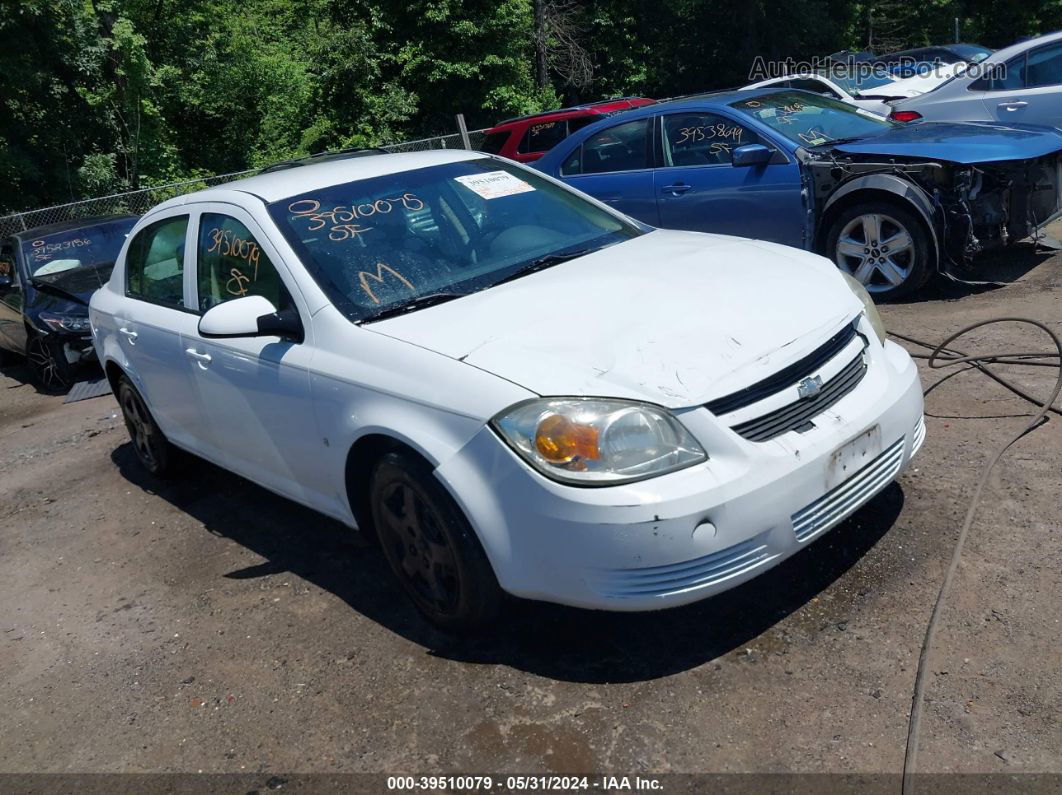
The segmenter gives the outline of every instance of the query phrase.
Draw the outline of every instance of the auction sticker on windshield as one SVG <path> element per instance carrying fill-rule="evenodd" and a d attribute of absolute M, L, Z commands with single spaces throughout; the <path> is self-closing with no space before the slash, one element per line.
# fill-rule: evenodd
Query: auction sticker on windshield
<path fill-rule="evenodd" d="M 471 190 L 481 197 L 488 200 L 535 190 L 531 185 L 506 171 L 499 170 L 478 174 L 473 174 L 454 177 L 455 180 Z"/>

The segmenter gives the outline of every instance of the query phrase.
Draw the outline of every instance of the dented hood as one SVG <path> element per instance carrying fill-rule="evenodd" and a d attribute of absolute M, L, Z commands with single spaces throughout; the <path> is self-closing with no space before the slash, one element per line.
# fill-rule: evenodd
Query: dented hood
<path fill-rule="evenodd" d="M 1009 125 L 998 123 L 958 122 L 920 122 L 894 127 L 878 135 L 834 147 L 837 151 L 852 154 L 912 157 L 966 164 L 1031 159 L 1062 151 L 1062 134 L 1052 128 L 1029 125 Z"/>
<path fill-rule="evenodd" d="M 747 386 L 808 354 L 856 315 L 862 307 L 829 261 L 803 251 L 764 242 L 689 232 L 660 230 L 463 298 L 364 327 L 432 350 L 502 377 L 541 395 L 611 396 L 649 401 L 674 408 L 698 404 Z"/>

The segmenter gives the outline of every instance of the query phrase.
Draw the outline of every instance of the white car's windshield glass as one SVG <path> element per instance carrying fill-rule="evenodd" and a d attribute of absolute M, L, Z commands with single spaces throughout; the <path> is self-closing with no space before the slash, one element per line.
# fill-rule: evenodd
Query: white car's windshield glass
<path fill-rule="evenodd" d="M 567 190 L 518 167 L 487 158 L 429 167 L 326 187 L 284 199 L 269 206 L 271 214 L 310 272 L 336 305 L 355 322 L 391 315 L 403 307 L 414 309 L 430 302 L 486 289 L 507 278 L 640 235 L 643 230 L 612 215 Z"/>
<path fill-rule="evenodd" d="M 22 245 L 23 255 L 31 276 L 40 280 L 56 282 L 63 280 L 63 275 L 75 270 L 99 269 L 104 280 L 113 266 L 128 233 L 136 222 L 135 218 L 112 221 L 70 230 L 37 236 L 25 240 Z"/>
<path fill-rule="evenodd" d="M 731 107 L 767 125 L 800 146 L 817 146 L 842 140 L 851 140 L 877 135 L 893 127 L 894 123 L 872 113 L 833 99 L 805 92 L 785 91 L 732 102 Z"/>

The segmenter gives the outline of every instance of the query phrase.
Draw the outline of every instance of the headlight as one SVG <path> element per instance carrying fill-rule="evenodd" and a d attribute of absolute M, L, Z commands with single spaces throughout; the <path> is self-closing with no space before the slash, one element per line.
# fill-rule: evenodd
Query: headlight
<path fill-rule="evenodd" d="M 528 463 L 551 479 L 585 485 L 610 485 L 648 478 L 705 461 L 706 453 L 680 422 L 666 410 L 653 405 L 623 400 L 575 397 L 538 399 L 518 404 L 494 418 L 491 425 Z"/>
<path fill-rule="evenodd" d="M 63 331 L 75 333 L 90 333 L 91 329 L 88 317 L 80 315 L 60 314 L 41 312 L 38 316 L 41 322 L 54 331 Z"/>
<path fill-rule="evenodd" d="M 864 312 L 881 343 L 885 342 L 887 333 L 885 327 L 871 296 L 864 286 L 850 274 L 840 271 L 842 276 L 854 294 L 860 299 L 864 306 Z"/>

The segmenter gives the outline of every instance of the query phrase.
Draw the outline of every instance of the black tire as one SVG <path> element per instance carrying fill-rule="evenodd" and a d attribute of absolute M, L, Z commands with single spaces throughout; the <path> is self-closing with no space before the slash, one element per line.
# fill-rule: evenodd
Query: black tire
<path fill-rule="evenodd" d="M 842 210 L 832 223 L 826 238 L 826 254 L 840 269 L 860 280 L 875 299 L 893 299 L 908 295 L 924 286 L 936 271 L 935 250 L 926 225 L 914 212 L 894 204 L 882 202 L 858 203 Z M 891 239 L 904 247 L 898 250 L 887 245 Z M 878 231 L 877 236 L 871 236 L 875 227 Z"/>
<path fill-rule="evenodd" d="M 426 618 L 437 627 L 447 632 L 468 633 L 482 628 L 496 618 L 504 598 L 489 562 L 470 524 L 458 506 L 436 479 L 428 464 L 414 454 L 398 451 L 388 453 L 377 463 L 371 476 L 369 498 L 372 519 L 381 548 L 403 589 Z"/>
<path fill-rule="evenodd" d="M 56 395 L 67 393 L 76 379 L 74 368 L 67 360 L 61 344 L 47 336 L 31 332 L 28 336 L 26 346 L 26 360 L 34 385 L 43 393 Z"/>
<path fill-rule="evenodd" d="M 174 472 L 176 457 L 176 450 L 161 431 L 147 407 L 142 397 L 126 376 L 122 375 L 119 379 L 117 397 L 133 447 L 139 462 L 147 472 L 156 477 L 163 478 L 170 476 Z"/>

